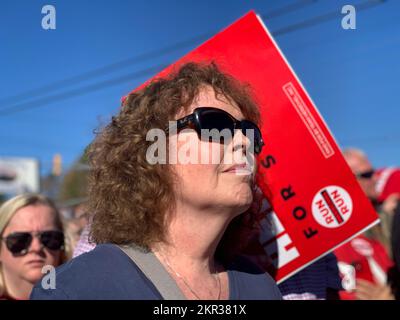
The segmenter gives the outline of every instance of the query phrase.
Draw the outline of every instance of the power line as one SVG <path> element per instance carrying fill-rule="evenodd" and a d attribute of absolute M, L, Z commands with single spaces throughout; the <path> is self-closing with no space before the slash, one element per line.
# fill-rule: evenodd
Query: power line
<path fill-rule="evenodd" d="M 146 75 L 155 74 L 163 69 L 166 65 L 159 65 L 147 68 L 128 74 L 115 78 L 99 82 L 74 89 L 57 94 L 49 95 L 42 98 L 24 103 L 17 104 L 0 110 L 0 116 L 6 116 L 30 109 L 41 107 L 55 101 L 59 102 L 59 101 L 68 99 L 77 96 L 102 89 L 102 88 L 133 80 Z M 310 27 L 337 17 L 339 13 L 337 10 L 311 19 L 282 28 L 272 32 L 272 36 L 278 36 L 302 29 Z M 357 10 L 365 10 L 386 2 L 386 0 L 368 0 L 355 6 Z M 184 41 L 189 44 L 194 38 Z M 209 36 L 209 33 L 197 37 L 202 37 Z M 155 55 L 155 51 L 150 54 Z M 175 47 L 176 47 L 181 44 L 176 44 Z M 120 64 L 121 62 L 114 64 L 115 65 Z M 98 69 L 92 72 L 98 72 Z M 67 79 L 64 81 L 68 81 L 71 79 Z"/>
<path fill-rule="evenodd" d="M 78 83 L 111 73 L 119 69 L 125 68 L 129 65 L 135 64 L 150 59 L 159 57 L 174 52 L 179 49 L 183 48 L 206 38 L 213 34 L 210 32 L 185 40 L 164 48 L 158 50 L 140 54 L 134 57 L 116 62 L 82 74 L 65 79 L 34 89 L 12 96 L 0 99 L 0 103 L 1 105 L 12 101 L 13 102 L 42 95 L 45 92 L 54 91 L 64 87 L 74 85 Z"/>
<path fill-rule="evenodd" d="M 103 88 L 112 86 L 121 83 L 125 82 L 150 74 L 155 74 L 159 71 L 166 67 L 166 65 L 158 65 L 160 66 L 155 66 L 144 69 L 131 73 L 115 78 L 106 80 L 80 87 L 80 88 L 70 90 L 60 93 L 46 96 L 42 98 L 32 101 L 16 105 L 6 108 L 0 110 L 0 116 L 5 116 L 27 110 L 36 108 L 41 107 L 53 102 L 57 102 L 92 92 L 97 91 Z"/>
<path fill-rule="evenodd" d="M 278 9 L 268 12 L 270 13 L 261 14 L 262 17 L 266 19 L 272 19 L 286 14 L 290 12 L 296 11 L 305 7 L 306 6 L 313 4 L 317 2 L 317 0 L 302 0 L 304 1 L 299 1 L 292 4 L 287 5 Z"/>
<path fill-rule="evenodd" d="M 134 57 L 122 60 L 69 78 L 54 82 L 50 84 L 34 89 L 23 92 L 15 95 L 0 99 L 0 106 L 11 102 L 13 103 L 43 95 L 43 92 L 55 91 L 78 83 L 109 74 L 117 70 L 125 68 L 129 65 L 133 65 L 147 60 L 163 56 L 198 43 L 206 39 L 215 34 L 215 31 L 209 31 L 209 32 L 184 40 L 163 48 L 140 54 Z M 265 18 L 271 19 L 302 8 L 308 5 L 315 3 L 318 0 L 302 0 L 262 15 Z"/>
<path fill-rule="evenodd" d="M 335 19 L 340 15 L 340 11 L 333 11 L 326 14 L 318 16 L 314 18 L 298 23 L 280 29 L 274 32 L 274 36 L 278 36 L 284 34 L 289 33 L 293 31 L 310 27 L 330 20 Z M 369 0 L 355 6 L 356 11 L 360 11 L 364 10 L 369 9 L 378 5 L 382 4 L 388 0 Z"/>

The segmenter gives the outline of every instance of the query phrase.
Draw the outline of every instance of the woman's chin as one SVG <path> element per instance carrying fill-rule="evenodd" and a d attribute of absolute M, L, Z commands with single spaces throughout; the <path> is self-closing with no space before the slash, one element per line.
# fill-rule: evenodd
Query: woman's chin
<path fill-rule="evenodd" d="M 237 213 L 240 214 L 244 212 L 249 209 L 251 205 L 253 200 L 253 196 L 251 190 L 249 189 L 250 190 L 245 190 L 235 194 L 231 194 L 233 198 L 231 200 L 231 206 L 235 208 Z"/>
<path fill-rule="evenodd" d="M 24 277 L 27 281 L 33 284 L 35 284 L 45 275 L 42 273 L 42 269 L 36 268 L 35 268 L 26 273 Z"/>

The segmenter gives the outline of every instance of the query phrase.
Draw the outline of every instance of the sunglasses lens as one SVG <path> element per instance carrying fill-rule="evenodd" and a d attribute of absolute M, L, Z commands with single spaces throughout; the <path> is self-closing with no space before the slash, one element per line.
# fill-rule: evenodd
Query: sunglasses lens
<path fill-rule="evenodd" d="M 374 171 L 372 170 L 358 174 L 359 177 L 362 178 L 368 179 L 372 178 L 373 174 L 374 176 Z"/>
<path fill-rule="evenodd" d="M 51 250 L 59 250 L 63 247 L 64 243 L 64 234 L 60 231 L 46 231 L 41 234 L 41 235 L 40 239 L 42 244 Z"/>
<path fill-rule="evenodd" d="M 199 132 L 200 136 L 205 139 L 211 142 L 228 143 L 232 139 L 234 132 L 234 124 L 233 120 L 229 115 L 224 112 L 220 110 L 213 110 L 215 109 L 207 110 L 203 109 L 199 117 L 199 128 L 206 131 Z"/>
<path fill-rule="evenodd" d="M 225 129 L 229 129 L 232 138 L 234 131 L 234 123 L 232 118 L 227 114 L 222 111 L 216 110 L 202 110 L 201 114 L 199 117 L 199 125 L 202 130 L 209 130 L 212 134 L 211 130 L 217 130 L 219 133 Z M 223 134 L 217 136 L 213 138 L 213 133 L 211 136 L 213 141 L 216 139 L 223 143 Z"/>
<path fill-rule="evenodd" d="M 32 241 L 32 235 L 29 233 L 13 233 L 6 237 L 6 245 L 10 252 L 14 254 L 19 254 L 23 252 L 24 250 L 28 249 Z"/>
<path fill-rule="evenodd" d="M 228 138 L 232 139 L 235 133 L 235 122 L 239 123 L 231 116 L 223 110 L 212 108 L 202 108 L 197 118 L 198 122 L 197 130 L 208 130 L 207 136 L 209 141 L 224 143 L 227 143 Z M 244 135 L 249 135 L 249 138 L 254 145 L 254 152 L 257 154 L 261 152 L 263 144 L 261 133 L 257 125 L 250 121 L 246 120 L 240 121 L 242 131 Z M 198 134 L 203 137 L 204 132 L 198 132 Z M 250 134 L 249 130 L 253 131 Z"/>

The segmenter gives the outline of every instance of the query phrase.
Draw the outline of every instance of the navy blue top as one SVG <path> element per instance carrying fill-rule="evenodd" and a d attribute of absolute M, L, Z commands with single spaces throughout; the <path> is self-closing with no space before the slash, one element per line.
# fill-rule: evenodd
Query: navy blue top
<path fill-rule="evenodd" d="M 337 258 L 333 253 L 330 253 L 310 265 L 283 282 L 279 284 L 279 288 L 284 298 L 288 300 L 317 299 L 327 299 L 328 288 L 337 291 L 343 290 L 339 273 Z"/>
<path fill-rule="evenodd" d="M 163 299 L 156 288 L 137 266 L 118 246 L 111 244 L 101 244 L 91 251 L 75 258 L 56 269 L 56 289 L 43 289 L 40 280 L 34 287 L 30 298 L 34 300 L 45 299 L 58 299 L 95 300 L 99 299 L 106 300 L 158 300 Z M 259 270 L 252 264 L 246 260 L 239 260 L 227 270 L 229 279 L 229 300 L 249 299 L 280 300 L 282 296 L 273 279 L 267 274 Z"/>

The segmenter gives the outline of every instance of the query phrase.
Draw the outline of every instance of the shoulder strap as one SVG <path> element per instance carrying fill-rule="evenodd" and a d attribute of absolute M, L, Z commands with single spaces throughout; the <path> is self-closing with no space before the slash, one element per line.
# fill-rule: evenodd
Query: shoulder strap
<path fill-rule="evenodd" d="M 124 253 L 128 255 L 131 259 L 154 285 L 157 288 L 161 295 L 165 300 L 186 300 L 186 298 L 178 287 L 174 280 L 159 261 L 155 255 L 151 251 L 147 251 L 143 249 L 136 246 L 128 245 L 123 246 L 117 245 Z"/>

